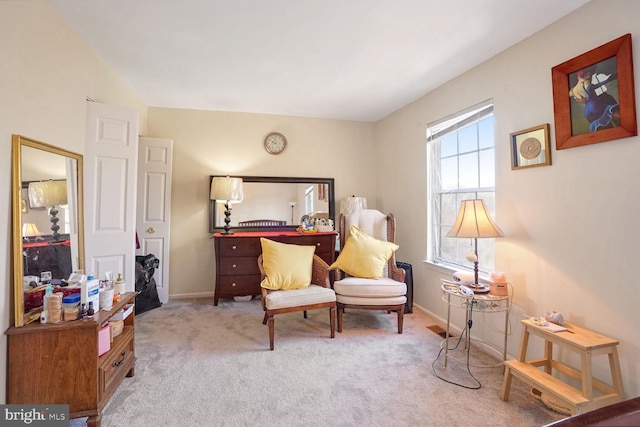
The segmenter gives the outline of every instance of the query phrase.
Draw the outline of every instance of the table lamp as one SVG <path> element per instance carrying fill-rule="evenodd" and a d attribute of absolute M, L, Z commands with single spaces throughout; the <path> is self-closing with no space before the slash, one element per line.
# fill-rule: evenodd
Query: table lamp
<path fill-rule="evenodd" d="M 59 219 L 57 216 L 58 212 L 56 206 L 67 204 L 67 185 L 66 180 L 47 180 L 49 181 L 30 182 L 28 191 L 30 203 L 32 207 L 51 207 L 49 212 L 50 216 L 52 235 L 55 241 L 59 240 L 60 233 L 58 233 L 59 227 L 58 223 Z"/>
<path fill-rule="evenodd" d="M 243 202 L 243 182 L 241 178 L 228 177 L 213 177 L 211 182 L 210 199 L 216 201 L 216 203 L 224 203 L 225 207 L 225 224 L 223 234 L 234 234 L 230 230 L 230 226 L 231 204 Z"/>
<path fill-rule="evenodd" d="M 367 209 L 367 202 L 366 198 L 362 197 L 356 197 L 354 194 L 353 196 L 344 198 L 341 200 L 340 209 L 340 213 L 345 216 L 347 216 L 356 211 L 360 210 Z"/>
<path fill-rule="evenodd" d="M 474 284 L 468 286 L 474 289 L 480 289 L 484 287 L 479 284 L 477 238 L 490 238 L 503 237 L 504 233 L 491 218 L 482 199 L 474 199 L 470 200 L 462 200 L 457 217 L 453 226 L 446 235 L 447 237 L 466 238 L 474 238 L 474 252 L 468 255 L 466 258 L 474 263 Z"/>
<path fill-rule="evenodd" d="M 41 236 L 42 236 L 42 234 L 34 223 L 24 223 L 22 229 L 22 235 L 25 241 L 29 242 L 32 237 L 37 241 L 38 240 L 43 240 Z"/>

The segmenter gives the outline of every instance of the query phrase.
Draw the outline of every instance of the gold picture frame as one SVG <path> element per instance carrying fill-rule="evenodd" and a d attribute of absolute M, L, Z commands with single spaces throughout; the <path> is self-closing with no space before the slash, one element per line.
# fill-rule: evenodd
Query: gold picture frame
<path fill-rule="evenodd" d="M 544 124 L 516 132 L 510 134 L 511 143 L 512 161 L 512 170 L 551 165 L 550 138 L 550 124 Z"/>

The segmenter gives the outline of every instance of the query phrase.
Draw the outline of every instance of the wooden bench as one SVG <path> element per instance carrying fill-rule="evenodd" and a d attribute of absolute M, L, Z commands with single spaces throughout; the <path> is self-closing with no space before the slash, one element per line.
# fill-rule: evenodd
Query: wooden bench
<path fill-rule="evenodd" d="M 571 410 L 572 415 L 606 406 L 624 400 L 624 392 L 617 350 L 618 341 L 565 322 L 566 331 L 554 332 L 536 325 L 529 319 L 522 321 L 524 328 L 518 360 L 505 361 L 505 370 L 500 398 L 504 401 L 508 401 L 512 377 L 514 376 L 534 387 L 553 396 L 566 404 Z M 608 355 L 612 381 L 612 386 L 592 378 L 592 355 Z M 563 363 L 553 359 L 553 344 L 578 353 L 581 360 L 581 369 L 577 370 Z M 545 339 L 544 358 L 526 360 L 528 341 L 531 333 Z M 581 391 L 575 388 L 553 375 L 554 370 L 581 382 Z M 603 394 L 594 396 L 594 388 Z"/>

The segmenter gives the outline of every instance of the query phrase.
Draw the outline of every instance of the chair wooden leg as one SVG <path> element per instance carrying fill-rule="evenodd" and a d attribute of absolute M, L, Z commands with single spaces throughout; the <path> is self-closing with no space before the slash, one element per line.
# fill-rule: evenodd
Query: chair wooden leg
<path fill-rule="evenodd" d="M 342 331 L 343 318 L 344 308 L 339 305 L 338 304 L 337 311 L 337 329 L 340 334 Z"/>
<path fill-rule="evenodd" d="M 274 319 L 271 315 L 268 319 L 269 336 L 270 344 L 270 350 L 274 350 Z"/>
<path fill-rule="evenodd" d="M 401 309 L 397 310 L 398 314 L 398 321 L 397 319 L 398 325 L 398 334 L 402 334 L 403 330 L 403 323 L 404 307 Z"/>
<path fill-rule="evenodd" d="M 334 307 L 330 307 L 329 313 L 330 317 L 330 333 L 331 331 L 330 337 L 333 338 L 335 337 L 335 320 L 336 308 Z"/>
<path fill-rule="evenodd" d="M 265 313 L 263 320 L 263 325 L 267 323 L 268 316 L 266 312 Z"/>

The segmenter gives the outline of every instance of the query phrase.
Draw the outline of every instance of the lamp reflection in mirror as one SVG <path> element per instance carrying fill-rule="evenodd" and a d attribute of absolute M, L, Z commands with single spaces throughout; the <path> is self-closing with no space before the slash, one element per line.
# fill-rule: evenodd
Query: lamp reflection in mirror
<path fill-rule="evenodd" d="M 462 200 L 457 217 L 454 224 L 447 234 L 446 237 L 466 238 L 470 238 L 474 239 L 474 252 L 468 255 L 466 258 L 474 263 L 474 283 L 472 287 L 479 288 L 484 287 L 479 284 L 477 241 L 478 238 L 492 238 L 503 237 L 504 233 L 492 219 L 482 199 L 474 199 L 470 200 Z"/>
<path fill-rule="evenodd" d="M 231 204 L 243 202 L 243 189 L 242 178 L 226 177 L 214 177 L 211 182 L 210 199 L 216 201 L 216 203 L 224 203 L 225 207 L 225 224 L 223 234 L 233 234 L 230 230 L 230 226 Z"/>
<path fill-rule="evenodd" d="M 367 202 L 366 198 L 362 197 L 356 197 L 354 194 L 353 196 L 341 199 L 340 209 L 340 213 L 345 216 L 347 216 L 356 211 L 360 210 L 367 209 Z"/>
<path fill-rule="evenodd" d="M 289 205 L 291 208 L 291 225 L 294 225 L 294 207 L 295 207 L 297 203 L 295 201 L 291 201 L 290 200 Z"/>
<path fill-rule="evenodd" d="M 34 223 L 24 223 L 22 229 L 22 235 L 25 241 L 29 243 L 31 237 L 34 241 L 41 240 L 45 240 L 41 237 L 42 234 Z"/>
<path fill-rule="evenodd" d="M 55 241 L 59 240 L 60 233 L 58 231 L 60 227 L 58 226 L 59 218 L 57 217 L 58 211 L 56 206 L 67 204 L 67 187 L 66 180 L 48 180 L 50 181 L 30 182 L 28 192 L 30 203 L 32 207 L 51 207 L 49 212 L 50 216 L 52 235 Z"/>

